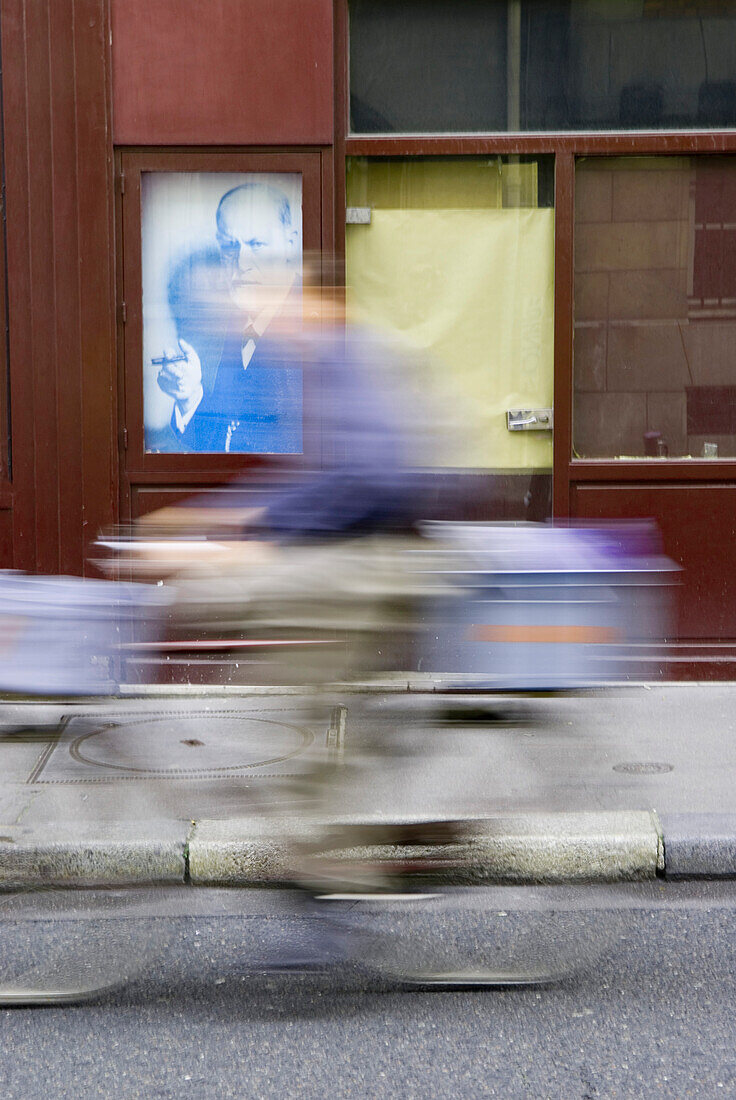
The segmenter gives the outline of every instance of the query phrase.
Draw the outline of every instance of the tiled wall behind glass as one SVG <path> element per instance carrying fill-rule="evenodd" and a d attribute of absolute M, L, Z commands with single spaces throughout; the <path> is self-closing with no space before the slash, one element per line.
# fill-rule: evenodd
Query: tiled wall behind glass
<path fill-rule="evenodd" d="M 578 457 L 727 457 L 736 455 L 736 157 L 664 158 L 594 158 L 579 160 L 576 172 L 574 380 L 574 454 Z"/>

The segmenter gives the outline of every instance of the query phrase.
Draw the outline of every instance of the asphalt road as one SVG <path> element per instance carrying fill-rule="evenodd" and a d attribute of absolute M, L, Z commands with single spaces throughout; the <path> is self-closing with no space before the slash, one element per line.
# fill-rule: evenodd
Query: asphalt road
<path fill-rule="evenodd" d="M 555 938 L 544 931 L 555 926 L 576 933 L 567 963 L 582 962 L 580 971 L 544 986 L 446 991 L 401 987 L 387 977 L 348 965 L 323 975 L 269 975 L 252 968 L 280 943 L 291 942 L 313 926 L 310 918 L 296 919 L 280 909 L 276 894 L 204 894 L 180 904 L 181 892 L 138 906 L 134 919 L 105 921 L 99 909 L 77 900 L 79 921 L 67 921 L 63 896 L 44 908 L 42 897 L 23 899 L 5 906 L 3 932 L 4 980 L 12 968 L 13 949 L 38 966 L 72 943 L 83 944 L 88 978 L 114 971 L 119 957 L 144 965 L 136 980 L 86 1005 L 0 1009 L 0 1095 L 8 1100 L 36 1097 L 309 1097 L 550 1097 L 554 1098 L 736 1096 L 734 1041 L 736 890 L 667 886 L 562 896 L 557 909 L 549 909 L 550 895 L 487 894 L 482 922 L 473 901 L 451 911 L 452 929 L 436 915 L 435 953 L 454 935 L 453 951 L 479 950 L 478 928 L 485 928 L 486 953 L 502 942 L 506 953 L 517 949 L 516 966 L 531 954 L 547 955 Z M 432 920 L 426 920 L 422 937 L 425 958 L 432 936 Z"/>

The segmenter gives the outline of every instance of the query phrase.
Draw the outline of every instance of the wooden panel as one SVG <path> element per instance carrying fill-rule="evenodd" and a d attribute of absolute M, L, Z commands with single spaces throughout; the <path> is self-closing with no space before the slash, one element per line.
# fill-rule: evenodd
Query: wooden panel
<path fill-rule="evenodd" d="M 665 552 L 683 567 L 682 583 L 679 594 L 679 639 L 684 640 L 714 640 L 724 642 L 736 639 L 736 571 L 734 557 L 736 542 L 736 484 L 686 485 L 681 484 L 647 485 L 610 484 L 602 485 L 585 484 L 573 487 L 572 513 L 575 518 L 593 520 L 650 517 L 656 520 L 663 535 Z"/>
<path fill-rule="evenodd" d="M 204 492 L 208 494 L 217 493 L 218 501 L 222 497 L 222 506 L 226 507 L 231 503 L 237 502 L 242 505 L 243 501 L 243 490 L 229 490 L 227 486 L 221 487 L 216 486 L 211 488 L 190 485 L 181 487 L 163 486 L 154 486 L 148 487 L 134 486 L 131 490 L 131 516 L 133 520 L 161 508 L 184 504 L 190 498 Z"/>
<path fill-rule="evenodd" d="M 10 0 L 2 5 L 2 29 L 7 198 L 8 308 L 16 566 L 43 572 L 83 572 L 88 545 L 100 527 L 115 520 L 114 375 L 113 311 L 112 152 L 109 122 L 108 53 L 109 32 L 106 0 Z"/>
<path fill-rule="evenodd" d="M 717 132 L 650 132 L 642 133 L 613 131 L 478 135 L 466 136 L 452 135 L 448 136 L 430 135 L 412 136 L 392 135 L 348 137 L 345 148 L 347 156 L 456 155 L 538 154 L 546 152 L 573 152 L 577 155 L 608 153 L 620 155 L 643 155 L 665 153 L 719 153 L 736 151 L 736 129 Z"/>
<path fill-rule="evenodd" d="M 0 219 L 0 485 L 8 482 L 10 475 L 10 433 L 8 395 L 9 386 L 8 365 L 7 312 L 7 263 L 5 218 Z M 5 168 L 4 163 L 5 153 L 2 131 L 0 128 L 0 172 L 5 178 Z"/>
<path fill-rule="evenodd" d="M 554 399 L 555 419 L 554 444 L 553 514 L 562 517 L 568 515 L 570 482 L 568 475 L 569 456 L 572 452 L 572 367 L 573 343 L 572 310 L 574 269 L 573 258 L 574 211 L 574 159 L 572 154 L 560 152 L 555 158 L 555 266 L 554 307 Z"/>
<path fill-rule="evenodd" d="M 11 381 L 11 410 L 13 437 L 13 479 L 18 495 L 14 511 L 14 564 L 21 568 L 34 568 L 36 558 L 35 495 L 34 488 L 34 390 L 32 369 L 34 328 L 32 320 L 30 241 L 30 175 L 28 131 L 30 126 L 30 112 L 27 94 L 28 65 L 25 30 L 25 4 L 19 0 L 2 5 L 3 106 L 6 168 L 9 358 Z M 36 94 L 44 95 L 42 80 Z M 26 369 L 14 370 L 16 364 Z"/>
<path fill-rule="evenodd" d="M 205 6 L 198 0 L 113 0 L 112 9 L 114 136 L 116 145 L 217 144 L 253 145 L 294 144 L 330 144 L 333 130 L 333 0 L 209 0 Z"/>
<path fill-rule="evenodd" d="M 4 509 L 0 511 L 0 569 L 7 569 L 13 567 L 13 517 L 12 511 Z"/>
<path fill-rule="evenodd" d="M 542 522 L 550 516 L 551 507 L 552 475 L 544 470 L 530 473 L 445 474 L 432 478 L 432 487 L 427 502 L 426 520 L 437 519 L 463 521 L 525 521 Z M 203 493 L 211 494 L 216 492 L 224 507 L 236 499 L 243 505 L 243 493 L 257 493 L 264 483 L 254 477 L 244 486 L 242 481 L 236 490 L 220 482 L 194 484 L 191 480 L 181 484 L 164 483 L 142 484 L 135 474 L 136 482 L 131 488 L 131 518 L 135 519 L 158 508 L 184 503 L 191 496 Z"/>
<path fill-rule="evenodd" d="M 731 483 L 736 481 L 736 461 L 731 460 L 693 458 L 689 459 L 669 458 L 665 461 L 640 459 L 602 460 L 572 460 L 565 472 L 572 482 L 631 483 L 641 482 L 664 483 L 685 482 L 708 484 L 720 481 Z"/>

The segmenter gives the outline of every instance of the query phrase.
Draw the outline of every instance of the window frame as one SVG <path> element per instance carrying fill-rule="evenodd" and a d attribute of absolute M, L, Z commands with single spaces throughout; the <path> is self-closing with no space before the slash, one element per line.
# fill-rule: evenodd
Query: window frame
<path fill-rule="evenodd" d="M 345 256 L 345 175 L 346 157 L 395 156 L 554 154 L 555 161 L 554 394 L 555 424 L 553 439 L 553 516 L 569 517 L 575 482 L 597 482 L 732 481 L 736 479 L 736 459 L 675 458 L 655 461 L 651 459 L 578 459 L 573 457 L 572 420 L 573 392 L 573 353 L 575 160 L 584 156 L 718 155 L 736 153 L 736 130 L 646 130 L 507 132 L 460 134 L 399 134 L 357 135 L 349 133 L 349 33 L 348 0 L 335 0 L 336 184 L 336 251 Z"/>
<path fill-rule="evenodd" d="M 168 482 L 215 483 L 249 468 L 277 468 L 308 456 L 209 452 L 205 453 L 156 453 L 145 450 L 143 408 L 143 353 L 141 226 L 141 177 L 144 172 L 279 172 L 300 174 L 302 178 L 303 248 L 305 253 L 318 251 L 322 246 L 322 159 L 320 150 L 289 151 L 149 150 L 119 150 L 119 175 L 122 181 L 119 226 L 122 244 L 122 259 L 119 272 L 120 300 L 120 396 L 123 468 L 127 482 L 144 483 Z"/>

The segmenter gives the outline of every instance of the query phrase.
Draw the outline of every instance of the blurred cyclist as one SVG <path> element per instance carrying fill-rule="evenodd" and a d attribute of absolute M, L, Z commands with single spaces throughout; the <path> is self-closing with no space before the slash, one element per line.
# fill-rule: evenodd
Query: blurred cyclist
<path fill-rule="evenodd" d="M 436 584 L 411 567 L 419 546 L 418 525 L 427 517 L 432 486 L 426 473 L 436 432 L 443 429 L 429 413 L 416 379 L 414 362 L 382 336 L 347 322 L 342 290 L 310 287 L 308 277 L 297 309 L 282 309 L 272 323 L 273 337 L 282 343 L 284 363 L 302 369 L 305 400 L 305 457 L 319 456 L 319 466 L 296 468 L 284 482 L 261 495 L 258 506 L 220 507 L 221 497 L 203 498 L 185 509 L 169 509 L 145 518 L 149 524 L 230 532 L 227 540 L 182 544 L 183 557 L 160 562 L 162 571 L 177 572 L 179 614 L 201 632 L 247 632 L 249 637 L 287 644 L 278 649 L 278 682 L 316 687 L 363 678 L 390 665 L 397 639 L 410 638 L 421 621 L 424 597 L 436 593 Z M 324 755 L 315 750 L 306 778 L 307 792 L 324 818 L 335 783 Z M 380 762 L 387 747 L 376 738 L 361 754 L 351 753 L 353 772 Z M 318 861 L 309 871 L 301 852 L 295 878 L 327 881 Z M 253 498 L 252 486 L 242 480 L 245 499 Z M 362 885 L 377 885 L 376 876 L 369 872 Z M 315 847 L 320 848 L 321 827 L 317 820 Z M 292 784 L 292 794 L 304 795 L 304 788 Z"/>

